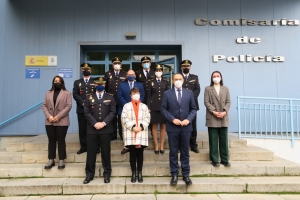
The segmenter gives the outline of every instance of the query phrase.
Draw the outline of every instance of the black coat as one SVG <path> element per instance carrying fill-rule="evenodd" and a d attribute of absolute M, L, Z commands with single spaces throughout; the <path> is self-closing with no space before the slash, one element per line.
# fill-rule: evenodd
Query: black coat
<path fill-rule="evenodd" d="M 114 119 L 116 112 L 116 105 L 114 99 L 111 95 L 104 93 L 102 99 L 98 100 L 98 98 L 96 94 L 91 95 L 91 96 L 86 98 L 84 108 L 84 114 L 88 124 L 87 129 L 87 134 L 102 134 L 113 133 L 113 125 L 112 120 Z M 98 130 L 93 126 L 98 122 L 104 122 L 107 124 L 102 129 Z"/>
<path fill-rule="evenodd" d="M 81 79 L 77 79 L 79 80 L 74 81 L 73 90 L 73 97 L 76 102 L 77 106 L 76 113 L 81 113 L 85 112 L 83 110 L 84 107 L 83 104 L 85 101 L 86 97 L 90 95 L 91 94 L 95 93 L 96 90 L 95 89 L 94 79 L 92 78 L 90 78 L 88 83 L 87 86 L 83 78 Z"/>
<path fill-rule="evenodd" d="M 106 87 L 105 89 L 107 93 L 112 94 L 117 105 L 119 104 L 117 96 L 118 92 L 118 89 L 121 82 L 126 81 L 126 72 L 124 71 L 119 71 L 119 74 L 118 79 L 115 75 L 115 74 L 114 70 L 110 70 L 105 73 L 106 83 Z"/>
<path fill-rule="evenodd" d="M 136 81 L 142 83 L 144 88 L 145 93 L 145 97 L 149 96 L 148 95 L 148 90 L 150 81 L 154 80 L 156 78 L 155 73 L 153 70 L 149 69 L 148 77 L 145 77 L 143 68 L 142 70 L 140 70 L 136 71 Z M 143 102 L 143 103 L 147 104 L 147 98 L 145 98 Z"/>
<path fill-rule="evenodd" d="M 182 86 L 184 88 L 191 90 L 193 93 L 195 102 L 197 109 L 198 110 L 199 110 L 198 97 L 200 93 L 200 85 L 199 81 L 198 76 L 193 74 L 189 74 L 187 82 L 185 79 L 184 74 L 182 74 L 184 78 L 184 82 Z"/>
<path fill-rule="evenodd" d="M 159 85 L 158 83 L 156 79 L 156 77 L 154 80 L 150 81 L 148 91 L 147 104 L 148 108 L 154 111 L 159 111 L 161 106 L 162 100 L 163 92 L 169 89 L 169 82 L 163 79 L 161 79 L 161 83 Z"/>

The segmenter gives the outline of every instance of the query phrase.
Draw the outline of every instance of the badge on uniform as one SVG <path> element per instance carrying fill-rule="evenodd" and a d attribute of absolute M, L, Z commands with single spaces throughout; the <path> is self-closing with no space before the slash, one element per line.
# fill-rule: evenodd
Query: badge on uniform
<path fill-rule="evenodd" d="M 188 82 L 195 82 L 197 80 L 191 80 Z"/>
<path fill-rule="evenodd" d="M 140 73 L 139 77 L 141 78 L 142 75 Z"/>
<path fill-rule="evenodd" d="M 151 85 L 154 86 L 154 83 L 152 81 Z"/>
<path fill-rule="evenodd" d="M 110 76 L 110 79 L 112 79 L 112 76 Z"/>

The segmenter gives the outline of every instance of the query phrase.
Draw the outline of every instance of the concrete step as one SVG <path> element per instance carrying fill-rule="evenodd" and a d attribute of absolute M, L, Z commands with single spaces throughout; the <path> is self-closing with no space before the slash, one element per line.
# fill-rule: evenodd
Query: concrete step
<path fill-rule="evenodd" d="M 28 151 L 47 151 L 48 149 L 48 139 L 46 134 L 42 134 L 44 135 L 35 136 L 18 141 L 11 142 L 7 144 L 6 145 L 6 150 L 11 152 Z M 67 134 L 66 138 L 67 150 L 68 151 L 77 151 L 80 149 L 79 138 L 78 134 Z M 236 137 L 231 135 L 229 135 L 229 148 L 238 148 L 247 147 L 247 141 Z M 198 148 L 201 149 L 208 149 L 209 147 L 208 138 L 207 133 L 203 132 L 199 132 L 198 135 L 197 140 Z M 114 150 L 122 149 L 124 144 L 122 140 L 118 139 L 111 142 L 111 149 Z M 149 140 L 149 145 L 148 149 L 154 149 L 154 145 L 152 137 L 150 135 Z M 165 149 L 169 149 L 167 138 L 166 137 L 165 144 Z"/>
<path fill-rule="evenodd" d="M 66 195 L 34 196 L 20 196 L 0 197 L 0 200 L 40 200 L 41 198 L 44 200 L 111 200 L 116 199 L 125 200 L 132 199 L 155 200 L 180 200 L 184 199 L 189 200 L 244 200 L 300 200 L 300 194 L 288 194 L 290 195 L 284 194 L 109 194 L 107 195 L 103 194 L 99 195 Z"/>
<path fill-rule="evenodd" d="M 0 164 L 12 164 L 21 163 L 25 164 L 34 163 L 45 163 L 48 159 L 48 151 L 36 151 L 14 152 L 8 152 L 3 149 L 0 153 Z M 229 151 L 230 156 L 230 160 L 235 161 L 260 161 L 265 160 L 265 161 L 273 159 L 273 152 L 256 146 L 249 145 L 247 148 L 230 148 Z M 144 152 L 144 158 L 145 162 L 164 162 L 169 160 L 169 150 L 167 149 L 164 154 L 154 154 L 153 150 L 146 149 Z M 69 163 L 86 163 L 86 153 L 78 155 L 75 151 L 67 151 L 67 158 L 65 161 Z M 209 161 L 209 149 L 203 149 L 197 154 L 190 151 L 190 161 Z M 111 150 L 111 158 L 112 162 L 122 162 L 129 161 L 129 153 L 121 154 L 121 150 Z M 97 161 L 100 162 L 101 158 L 100 153 L 97 157 Z M 58 155 L 56 159 L 58 161 Z"/>
<path fill-rule="evenodd" d="M 300 175 L 300 165 L 277 157 L 275 157 L 273 161 L 230 161 L 232 165 L 231 167 L 225 167 L 222 165 L 219 167 L 214 167 L 207 161 L 192 161 L 190 164 L 191 169 L 190 176 L 242 176 L 293 176 Z M 44 169 L 45 163 L 29 164 L 0 164 L 0 178 L 27 177 L 42 177 L 46 178 L 53 177 L 61 178 L 70 177 L 74 178 L 79 177 L 85 177 L 85 163 L 66 163 L 66 169 L 59 170 L 56 166 L 49 170 Z M 144 162 L 143 175 L 148 177 L 165 176 L 170 176 L 169 162 Z M 131 176 L 131 171 L 129 162 L 122 163 L 112 163 L 112 176 L 117 177 L 127 177 Z M 101 177 L 103 172 L 101 163 L 96 163 L 96 177 Z"/>
<path fill-rule="evenodd" d="M 189 193 L 253 193 L 300 193 L 300 178 L 296 176 L 285 177 L 284 175 L 280 177 L 200 177 L 192 177 L 193 184 L 187 187 L 180 176 L 177 186 L 170 186 L 170 177 L 144 177 L 144 183 L 131 183 L 129 178 L 122 178 L 112 177 L 110 183 L 108 184 L 103 183 L 103 178 L 96 178 L 88 184 L 83 184 L 83 178 L 30 178 L 24 179 L 20 178 L 16 179 L 0 179 L 0 186 L 1 194 L 5 196 L 33 195 L 71 195 L 110 194 L 129 194 L 133 193 L 138 194 L 178 193 L 182 194 Z"/>

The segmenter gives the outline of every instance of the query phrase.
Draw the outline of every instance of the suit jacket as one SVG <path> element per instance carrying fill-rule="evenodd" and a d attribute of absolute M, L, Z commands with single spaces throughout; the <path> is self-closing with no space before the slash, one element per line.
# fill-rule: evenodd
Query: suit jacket
<path fill-rule="evenodd" d="M 87 134 L 102 134 L 113 133 L 113 124 L 111 123 L 115 116 L 116 112 L 116 105 L 114 99 L 111 95 L 104 93 L 102 99 L 98 100 L 98 98 L 96 94 L 94 94 L 88 97 L 86 97 L 84 108 L 84 114 L 88 124 L 87 129 Z M 107 124 L 102 129 L 98 130 L 93 126 L 98 122 L 104 122 Z"/>
<path fill-rule="evenodd" d="M 228 127 L 229 125 L 229 121 L 228 112 L 231 103 L 229 89 L 225 86 L 220 86 L 220 91 L 218 96 L 217 93 L 214 87 L 215 86 L 208 86 L 205 88 L 204 99 L 204 103 L 206 107 L 206 126 L 209 127 Z M 222 119 L 218 118 L 213 115 L 212 111 L 223 112 L 221 111 L 226 111 L 227 113 Z"/>
<path fill-rule="evenodd" d="M 144 130 L 140 132 L 136 135 L 136 138 L 134 138 L 134 133 L 132 130 L 132 126 L 137 125 L 136 122 L 136 117 L 135 115 L 133 106 L 131 102 L 125 104 L 122 111 L 121 118 L 123 129 L 123 138 L 125 146 L 132 145 L 137 145 L 139 144 L 144 146 L 148 146 L 148 128 L 150 121 L 150 114 L 146 105 L 142 103 L 141 102 L 139 106 L 138 117 L 138 124 L 143 126 Z"/>
<path fill-rule="evenodd" d="M 83 104 L 85 101 L 86 97 L 90 95 L 91 94 L 95 93 L 96 90 L 95 89 L 94 79 L 92 78 L 89 79 L 88 84 L 86 84 L 83 78 L 82 78 L 75 81 L 73 87 L 73 97 L 76 102 L 77 106 L 76 113 L 81 113 L 85 112 L 83 110 L 84 107 Z"/>
<path fill-rule="evenodd" d="M 145 76 L 144 71 L 143 69 L 141 70 L 136 71 L 136 78 L 137 82 L 142 83 L 144 88 L 145 93 L 145 97 L 147 97 L 148 89 L 150 81 L 154 80 L 156 78 L 155 73 L 153 70 L 149 69 L 149 72 L 147 77 Z M 147 99 L 145 98 L 143 102 L 143 103 L 147 104 Z"/>
<path fill-rule="evenodd" d="M 162 78 L 160 83 L 159 85 L 156 79 L 156 78 L 150 82 L 149 85 L 147 96 L 147 104 L 148 108 L 154 111 L 160 111 L 161 104 L 162 102 L 162 98 L 164 91 L 168 90 L 169 88 L 169 82 L 163 79 Z"/>
<path fill-rule="evenodd" d="M 106 92 L 113 95 L 116 103 L 117 105 L 119 104 L 117 96 L 119 86 L 121 82 L 126 81 L 126 72 L 124 71 L 119 71 L 119 76 L 117 77 L 116 78 L 114 70 L 110 70 L 105 73 L 106 83 L 106 89 L 105 87 Z"/>
<path fill-rule="evenodd" d="M 70 125 L 69 114 L 70 109 L 71 111 L 72 105 L 72 96 L 70 92 L 66 90 L 61 90 L 58 96 L 57 97 L 55 107 L 54 104 L 53 99 L 54 91 L 47 91 L 44 100 L 42 107 L 42 109 L 44 113 L 46 118 L 45 123 L 45 125 L 62 126 L 68 126 Z M 54 116 L 53 117 L 57 116 L 59 120 L 60 121 L 52 123 L 47 120 L 50 116 Z"/>
<path fill-rule="evenodd" d="M 191 131 L 193 130 L 192 123 L 191 123 L 194 118 L 196 114 L 197 110 L 195 103 L 194 98 L 192 91 L 182 88 L 182 97 L 181 102 L 179 105 L 175 92 L 175 87 L 172 89 L 168 90 L 164 92 L 162 102 L 161 108 L 161 112 L 165 117 L 167 121 L 166 124 L 166 128 L 167 132 L 172 132 Z M 189 120 L 189 125 L 185 126 L 180 126 L 176 125 L 171 122 L 175 119 L 178 119 L 182 121 L 185 119 Z"/>
<path fill-rule="evenodd" d="M 185 78 L 184 78 L 184 82 L 182 86 L 184 88 L 191 90 L 193 93 L 195 102 L 197 109 L 198 110 L 199 110 L 198 97 L 200 93 L 201 90 L 199 81 L 198 76 L 193 74 L 189 74 L 187 81 Z M 182 74 L 183 76 L 184 77 L 184 74 Z"/>
<path fill-rule="evenodd" d="M 125 104 L 131 101 L 130 90 L 129 84 L 128 81 L 124 81 L 126 82 L 122 82 L 119 87 L 118 94 L 119 106 L 118 115 L 121 115 L 123 107 Z M 134 83 L 134 87 L 139 88 L 140 92 L 140 101 L 143 102 L 145 97 L 145 95 L 144 88 L 142 84 L 135 81 Z"/>

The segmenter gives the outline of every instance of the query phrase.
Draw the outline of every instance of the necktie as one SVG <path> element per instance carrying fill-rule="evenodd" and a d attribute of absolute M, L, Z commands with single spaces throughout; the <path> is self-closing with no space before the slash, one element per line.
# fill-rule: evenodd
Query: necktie
<path fill-rule="evenodd" d="M 180 105 L 181 101 L 181 90 L 178 89 L 177 92 L 178 90 L 178 102 Z"/>
<path fill-rule="evenodd" d="M 161 81 L 161 80 L 159 78 L 157 81 L 159 85 Z"/>
<path fill-rule="evenodd" d="M 115 75 L 117 78 L 119 76 L 119 72 L 117 71 Z"/>
<path fill-rule="evenodd" d="M 146 72 L 146 78 L 147 78 L 149 73 L 147 69 L 145 72 Z"/>
<path fill-rule="evenodd" d="M 88 83 L 88 79 L 85 79 L 85 83 L 87 84 Z"/>
<path fill-rule="evenodd" d="M 131 81 L 130 83 L 130 89 L 134 88 L 133 87 L 133 83 Z"/>
<path fill-rule="evenodd" d="M 187 81 L 188 80 L 188 76 L 185 76 L 185 80 Z"/>
<path fill-rule="evenodd" d="M 99 94 L 99 100 L 103 97 L 101 96 L 103 95 Z"/>

